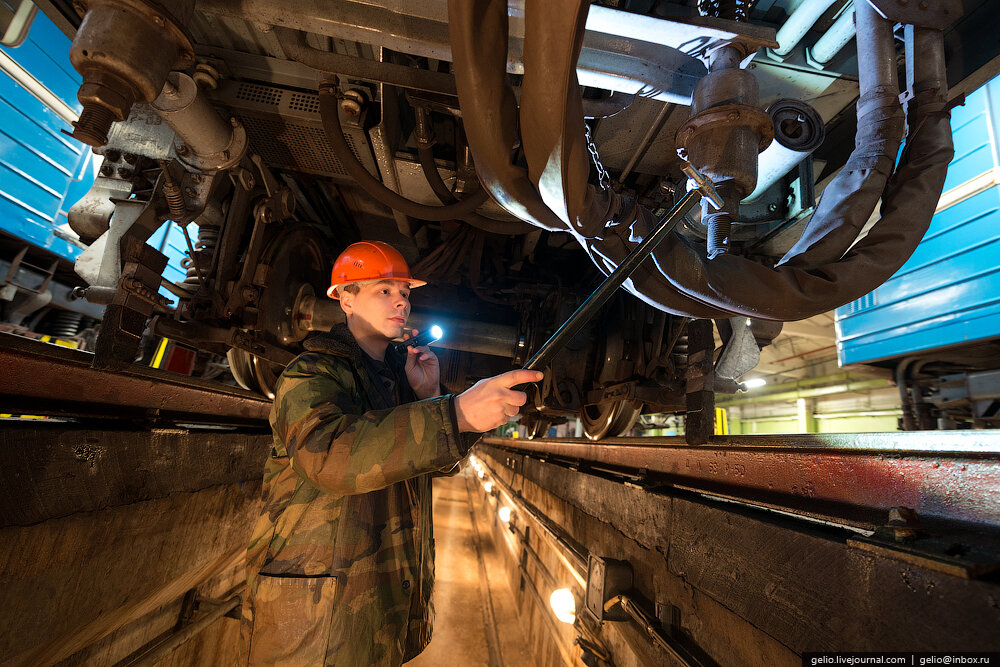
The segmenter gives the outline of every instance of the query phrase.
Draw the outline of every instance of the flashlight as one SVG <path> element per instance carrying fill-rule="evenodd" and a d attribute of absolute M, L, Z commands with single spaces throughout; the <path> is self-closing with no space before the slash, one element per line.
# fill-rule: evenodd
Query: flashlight
<path fill-rule="evenodd" d="M 441 327 L 437 325 L 432 325 L 429 329 L 422 332 L 420 334 L 401 343 L 396 344 L 396 350 L 404 351 L 409 347 L 416 347 L 425 346 L 443 337 L 443 331 Z"/>

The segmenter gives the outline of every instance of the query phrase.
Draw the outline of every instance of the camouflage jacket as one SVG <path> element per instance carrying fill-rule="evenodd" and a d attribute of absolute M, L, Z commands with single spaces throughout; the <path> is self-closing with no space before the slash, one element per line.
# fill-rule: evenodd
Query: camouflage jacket
<path fill-rule="evenodd" d="M 451 395 L 416 401 L 402 368 L 403 358 L 387 350 L 387 363 L 398 379 L 397 406 L 385 405 L 361 361 L 361 351 L 347 327 L 341 324 L 329 333 L 305 341 L 306 352 L 292 361 L 279 379 L 271 419 L 275 443 L 264 473 L 264 506 L 248 549 L 248 595 L 243 607 L 239 665 L 398 665 L 420 653 L 430 639 L 433 613 L 431 602 L 434 568 L 430 474 L 459 462 L 477 438 L 458 434 Z"/>

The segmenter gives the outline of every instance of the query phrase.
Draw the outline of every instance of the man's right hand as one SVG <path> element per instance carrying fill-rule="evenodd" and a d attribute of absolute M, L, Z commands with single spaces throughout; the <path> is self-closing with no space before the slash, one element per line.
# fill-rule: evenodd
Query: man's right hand
<path fill-rule="evenodd" d="M 514 370 L 491 378 L 483 379 L 454 399 L 459 429 L 462 432 L 485 432 L 502 425 L 519 412 L 519 407 L 526 402 L 527 396 L 524 392 L 512 389 L 516 385 L 540 381 L 545 376 L 541 371 L 521 370 Z"/>

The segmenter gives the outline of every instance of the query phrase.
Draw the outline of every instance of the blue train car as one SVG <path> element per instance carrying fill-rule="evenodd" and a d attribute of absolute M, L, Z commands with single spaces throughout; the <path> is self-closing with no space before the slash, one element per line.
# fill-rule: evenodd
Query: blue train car
<path fill-rule="evenodd" d="M 881 287 L 836 311 L 837 346 L 840 364 L 870 363 L 897 368 L 901 386 L 922 387 L 915 395 L 934 407 L 924 411 L 948 417 L 949 408 L 962 404 L 973 419 L 991 418 L 992 390 L 984 393 L 981 388 L 956 392 L 955 387 L 983 375 L 967 374 L 1000 367 L 1000 226 L 1000 76 L 969 95 L 964 106 L 953 109 L 952 120 L 955 152 L 940 201 L 928 232 L 908 262 Z M 904 411 L 912 421 L 917 417 Z"/>
<path fill-rule="evenodd" d="M 78 283 L 71 264 L 85 247 L 68 225 L 67 212 L 93 185 L 102 158 L 66 135 L 82 108 L 75 96 L 82 79 L 69 63 L 70 40 L 44 15 L 28 3 L 15 3 L 10 7 L 0 7 L 14 17 L 13 26 L 0 29 L 6 43 L 0 44 L 0 312 L 0 322 L 66 335 L 101 316 L 104 308 L 70 298 L 71 288 Z M 179 264 L 186 253 L 186 244 L 179 226 L 167 223 L 148 242 L 169 257 L 163 278 L 172 282 L 183 282 L 186 272 Z M 19 31 L 16 23 L 24 17 L 24 29 Z M 189 226 L 192 237 L 196 236 L 196 225 Z M 18 7 L 28 10 L 17 15 Z M 173 298 L 164 288 L 162 295 Z"/>

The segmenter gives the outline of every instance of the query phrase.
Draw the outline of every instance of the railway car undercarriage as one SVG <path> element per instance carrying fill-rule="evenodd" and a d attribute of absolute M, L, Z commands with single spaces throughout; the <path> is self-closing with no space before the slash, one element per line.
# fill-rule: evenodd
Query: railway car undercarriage
<path fill-rule="evenodd" d="M 89 286 L 77 294 L 107 308 L 94 365 L 112 367 L 132 362 L 143 330 L 226 356 L 239 384 L 266 394 L 309 330 L 329 326 L 340 313 L 319 294 L 327 259 L 360 235 L 398 242 L 437 285 L 422 312 L 453 321 L 448 367 L 456 389 L 491 371 L 522 363 L 683 194 L 691 177 L 713 183 L 722 201 L 701 204 L 626 282 L 624 293 L 574 345 L 572 358 L 556 359 L 527 419 L 529 432 L 544 432 L 547 424 L 578 414 L 593 439 L 625 432 L 641 411 L 685 413 L 692 443 L 712 432 L 714 392 L 732 392 L 784 321 L 801 319 L 861 296 L 894 272 L 910 254 L 927 226 L 950 157 L 943 32 L 961 12 L 957 2 L 913 14 L 880 2 L 856 7 L 859 98 L 856 147 L 815 206 L 810 153 L 822 140 L 825 120 L 842 115 L 854 97 L 852 76 L 833 73 L 821 82 L 833 103 L 807 91 L 816 82 L 764 62 L 760 49 L 779 48 L 772 31 L 747 21 L 753 2 L 668 20 L 577 2 L 527 2 L 510 11 L 504 2 L 428 3 L 408 10 L 374 4 L 367 16 L 351 1 L 326 15 L 310 4 L 183 2 L 167 8 L 140 0 L 51 7 L 79 25 L 70 58 L 85 79 L 78 95 L 85 108 L 73 134 L 105 159 L 93 190 L 70 212 L 70 225 L 90 246 L 76 267 Z M 675 147 L 637 174 L 647 136 L 613 184 L 593 140 L 623 132 L 622 110 L 653 99 L 676 127 Z M 143 243 L 155 229 L 170 223 L 198 223 L 198 237 L 189 239 L 188 278 L 160 296 L 162 261 Z M 711 333 L 693 333 L 692 318 L 717 320 L 724 350 L 716 364 L 697 363 L 713 346 Z M 898 100 L 895 23 L 906 51 L 905 113 Z M 910 137 L 900 162 L 893 165 L 905 125 Z M 858 238 L 879 202 L 880 222 Z M 796 97 L 822 100 L 822 114 Z M 431 312 L 438 303 L 456 304 L 446 312 Z"/>

